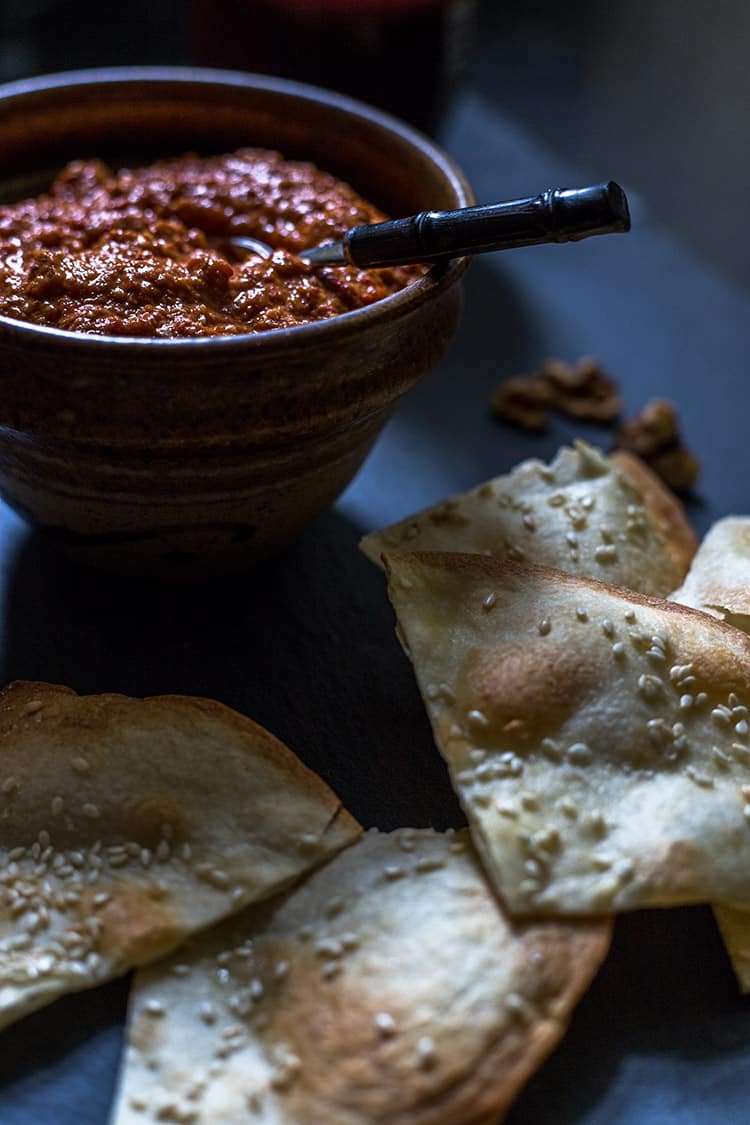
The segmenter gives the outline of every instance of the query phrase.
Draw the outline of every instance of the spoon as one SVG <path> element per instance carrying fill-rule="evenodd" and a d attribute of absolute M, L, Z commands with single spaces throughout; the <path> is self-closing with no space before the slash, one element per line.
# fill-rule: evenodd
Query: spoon
<path fill-rule="evenodd" d="M 619 184 L 611 182 L 575 189 L 549 189 L 534 197 L 449 211 L 423 211 L 414 216 L 356 227 L 347 232 L 342 239 L 300 252 L 299 257 L 313 265 L 352 265 L 362 268 L 426 262 L 543 243 L 575 241 L 595 235 L 629 231 L 630 220 L 626 196 Z M 261 240 L 241 235 L 215 240 L 236 251 L 270 257 L 274 250 Z"/>

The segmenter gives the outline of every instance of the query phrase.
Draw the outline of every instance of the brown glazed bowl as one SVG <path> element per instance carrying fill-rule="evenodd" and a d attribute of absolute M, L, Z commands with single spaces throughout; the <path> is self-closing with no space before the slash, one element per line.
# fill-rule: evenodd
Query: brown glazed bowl
<path fill-rule="evenodd" d="M 434 269 L 406 290 L 366 308 L 317 323 L 235 337 L 174 340 L 100 337 L 45 328 L 0 316 L 0 490 L 6 501 L 78 558 L 113 571 L 167 579 L 209 576 L 239 569 L 274 552 L 336 499 L 360 466 L 398 399 L 438 361 L 452 338 L 460 311 L 459 279 L 466 264 L 461 260 Z M 189 151 L 222 153 L 247 144 L 275 148 L 291 158 L 305 157 L 344 179 L 391 215 L 406 215 L 425 208 L 456 208 L 474 201 L 463 175 L 433 143 L 394 119 L 343 97 L 302 85 L 229 72 L 170 68 L 125 68 L 54 75 L 0 87 L 1 202 L 42 191 L 69 158 L 98 156 L 116 165 L 130 165 Z"/>

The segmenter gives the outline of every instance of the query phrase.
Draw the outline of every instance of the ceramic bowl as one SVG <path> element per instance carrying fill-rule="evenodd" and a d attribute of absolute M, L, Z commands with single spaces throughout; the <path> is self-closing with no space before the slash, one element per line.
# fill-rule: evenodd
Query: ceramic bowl
<path fill-rule="evenodd" d="M 368 307 L 316 323 L 235 337 L 175 340 L 101 337 L 46 328 L 0 316 L 0 490 L 6 501 L 76 557 L 116 572 L 170 579 L 218 575 L 269 556 L 335 500 L 359 468 L 399 398 L 438 361 L 454 334 L 460 307 L 459 280 L 466 263 L 460 260 L 433 269 L 408 289 Z M 426 138 L 384 114 L 334 94 L 297 84 L 228 72 L 170 68 L 126 68 L 55 75 L 0 87 L 1 201 L 42 191 L 67 159 L 99 156 L 117 167 L 189 151 L 226 152 L 247 144 L 275 148 L 291 158 L 305 157 L 346 180 L 392 216 L 471 204 L 470 188 L 452 161 Z"/>

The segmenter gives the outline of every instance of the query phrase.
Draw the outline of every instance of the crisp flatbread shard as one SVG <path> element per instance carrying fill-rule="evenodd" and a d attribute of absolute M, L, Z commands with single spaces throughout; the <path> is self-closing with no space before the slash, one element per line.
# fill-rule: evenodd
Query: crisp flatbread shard
<path fill-rule="evenodd" d="M 682 586 L 670 595 L 670 600 L 699 609 L 722 619 L 746 632 L 750 632 L 750 517 L 727 517 L 714 524 L 701 543 Z"/>
<path fill-rule="evenodd" d="M 728 903 L 713 903 L 713 910 L 721 936 L 726 947 L 741 992 L 746 993 L 750 992 L 750 909 Z"/>
<path fill-rule="evenodd" d="M 401 522 L 365 537 L 360 545 L 366 556 L 380 565 L 381 553 L 394 550 L 470 552 L 532 562 L 622 585 L 652 595 L 665 596 L 683 580 L 697 543 L 680 504 L 641 460 L 622 452 L 608 457 L 580 440 L 574 449 L 562 448 L 549 466 L 535 459 L 523 462 L 508 475 L 491 480 L 462 495 L 455 496 Z"/>
<path fill-rule="evenodd" d="M 115 695 L 81 697 L 65 687 L 18 682 L 0 692 L 0 1027 L 68 992 L 89 987 L 172 950 L 187 934 L 280 889 L 358 835 L 358 828 L 329 789 L 266 730 L 216 702 L 179 696 L 137 700 Z"/>
<path fill-rule="evenodd" d="M 700 609 L 750 634 L 750 519 L 746 517 L 727 517 L 714 524 L 703 540 L 682 586 L 669 596 L 671 600 Z M 750 993 L 750 912 L 739 907 L 724 903 L 714 905 L 714 912 L 741 989 Z"/>
<path fill-rule="evenodd" d="M 518 914 L 585 913 L 728 899 L 750 904 L 750 637 L 698 611 L 550 569 L 472 555 L 423 553 L 386 555 L 390 594 L 437 739 L 491 875 L 510 910 Z"/>
<path fill-rule="evenodd" d="M 562 1035 L 572 1009 L 606 954 L 610 936 L 609 919 L 513 923 L 504 913 L 485 878 L 465 830 L 456 834 L 405 829 L 388 835 L 373 830 L 290 891 L 192 939 L 173 956 L 137 973 L 131 995 L 127 1043 L 113 1125 L 139 1125 L 166 1120 L 223 1125 L 470 1125 L 495 1120 Z"/>

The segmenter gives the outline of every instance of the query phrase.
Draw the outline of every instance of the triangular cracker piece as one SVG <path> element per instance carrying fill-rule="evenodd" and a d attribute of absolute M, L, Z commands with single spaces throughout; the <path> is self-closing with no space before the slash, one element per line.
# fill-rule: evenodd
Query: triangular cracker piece
<path fill-rule="evenodd" d="M 722 939 L 726 947 L 741 992 L 746 993 L 750 992 L 750 909 L 728 903 L 714 903 L 713 909 Z"/>
<path fill-rule="evenodd" d="M 365 536 L 360 545 L 369 558 L 380 565 L 381 553 L 395 550 L 471 552 L 528 561 L 622 585 L 649 594 L 664 596 L 682 581 L 696 547 L 695 536 L 678 501 L 640 460 L 623 452 L 607 457 L 579 440 L 575 449 L 563 448 L 549 467 L 536 459 L 523 462 L 510 474 L 487 482 L 462 495 L 455 496 L 386 529 Z"/>
<path fill-rule="evenodd" d="M 703 540 L 682 586 L 670 595 L 670 600 L 699 609 L 722 619 L 746 632 L 750 632 L 750 517 L 727 517 L 714 524 Z"/>
<path fill-rule="evenodd" d="M 276 891 L 358 835 L 358 829 L 329 788 L 264 729 L 216 702 L 179 696 L 136 700 L 116 695 L 80 697 L 65 687 L 17 682 L 0 693 L 0 1027 L 66 993 L 89 987 L 172 950 L 187 934 Z"/>
<path fill-rule="evenodd" d="M 700 545 L 683 585 L 670 596 L 670 600 L 699 609 L 721 619 L 750 634 L 750 520 L 746 517 L 727 517 L 713 525 Z M 729 904 L 714 904 L 714 912 L 741 989 L 750 993 L 750 912 Z"/>
<path fill-rule="evenodd" d="M 472 555 L 424 554 L 386 556 L 391 596 L 436 735 L 489 870 L 510 909 L 517 913 L 585 913 L 726 899 L 750 903 L 750 725 L 750 638 L 702 613 L 560 572 Z"/>
<path fill-rule="evenodd" d="M 169 959 L 138 972 L 131 995 L 128 1038 L 113 1125 L 146 1125 L 164 1120 L 199 1122 L 203 1125 L 373 1125 L 466 1125 L 495 1120 L 564 1032 L 570 1012 L 607 952 L 610 920 L 513 924 L 504 914 L 482 872 L 466 832 L 441 834 L 428 830 L 404 830 L 388 835 L 372 831 L 287 893 L 193 939 Z"/>

